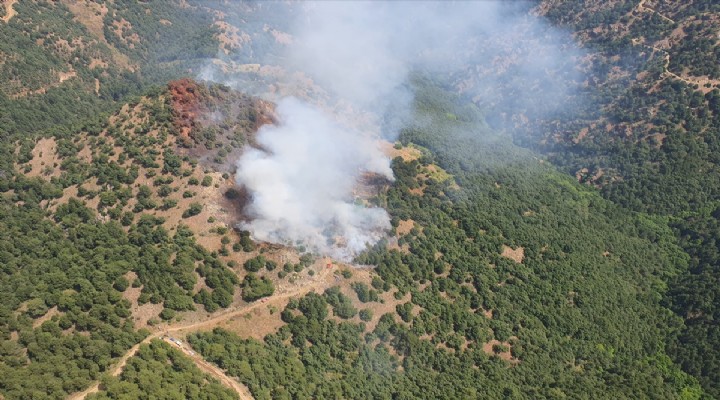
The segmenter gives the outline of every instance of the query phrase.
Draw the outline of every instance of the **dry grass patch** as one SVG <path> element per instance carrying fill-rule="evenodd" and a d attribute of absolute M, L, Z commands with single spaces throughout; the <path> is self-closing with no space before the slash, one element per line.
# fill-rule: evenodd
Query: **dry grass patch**
<path fill-rule="evenodd" d="M 380 145 L 381 149 L 388 157 L 393 158 L 400 157 L 406 162 L 419 159 L 422 155 L 422 152 L 417 148 L 411 145 L 409 146 L 398 148 L 392 143 L 385 141 L 380 141 Z"/>
<path fill-rule="evenodd" d="M 140 37 L 134 32 L 128 34 L 128 32 L 131 32 L 133 27 L 131 23 L 123 18 L 119 20 L 113 20 L 111 29 L 116 36 L 132 49 L 134 49 L 136 44 L 140 43 Z"/>
<path fill-rule="evenodd" d="M 414 220 L 410 219 L 406 220 L 403 220 L 399 221 L 398 227 L 396 228 L 397 236 L 401 236 L 406 235 L 414 228 L 415 224 Z"/>
<path fill-rule="evenodd" d="M 148 303 L 140 305 L 138 301 L 143 288 L 142 286 L 136 287 L 129 285 L 126 290 L 122 293 L 122 297 L 130 302 L 131 317 L 134 322 L 136 328 L 147 328 L 149 320 L 158 317 L 163 308 L 162 304 L 154 304 Z M 131 283 L 137 279 L 137 273 L 130 271 L 123 276 Z"/>
<path fill-rule="evenodd" d="M 60 311 L 58 311 L 57 306 L 54 306 L 47 311 L 46 314 L 33 321 L 33 328 L 35 328 L 39 327 L 45 322 L 50 320 L 53 316 L 60 315 Z"/>
<path fill-rule="evenodd" d="M 409 193 L 414 194 L 412 195 L 420 196 L 420 197 L 424 196 L 424 191 L 426 188 L 426 186 L 424 185 L 420 185 L 422 186 L 413 189 L 409 189 Z"/>
<path fill-rule="evenodd" d="M 267 305 L 253 310 L 247 314 L 233 317 L 223 323 L 222 328 L 232 332 L 243 338 L 253 338 L 261 341 L 266 335 L 277 332 L 285 323 L 281 319 L 281 312 L 287 304 L 290 299 L 284 299 L 281 301 Z"/>
<path fill-rule="evenodd" d="M 251 38 L 247 33 L 240 31 L 237 27 L 222 20 L 217 20 L 212 24 L 217 27 L 220 32 L 216 37 L 220 44 L 220 48 L 225 54 L 229 54 L 231 51 L 239 49 L 243 47 L 243 45 L 251 42 Z"/>
<path fill-rule="evenodd" d="M 409 254 L 410 252 L 410 248 L 409 244 L 406 243 L 401 246 L 399 244 L 397 238 L 395 238 L 391 237 L 388 241 L 388 250 L 395 250 L 401 253 L 405 254 Z"/>
<path fill-rule="evenodd" d="M 501 256 L 508 258 L 518 263 L 522 263 L 524 258 L 524 247 L 519 247 L 513 250 L 510 246 L 503 245 L 502 250 Z"/>
<path fill-rule="evenodd" d="M 482 348 L 485 353 L 489 355 L 495 355 L 501 359 L 512 364 L 516 364 L 519 363 L 519 360 L 513 357 L 511 353 L 511 348 L 512 346 L 510 342 L 501 342 L 495 339 L 483 344 Z"/>
<path fill-rule="evenodd" d="M 5 15 L 1 18 L 0 18 L 3 22 L 8 23 L 16 14 L 17 16 L 17 12 L 15 11 L 13 6 L 17 3 L 17 0 L 3 0 L 5 11 Z"/>
<path fill-rule="evenodd" d="M 57 144 L 54 138 L 42 138 L 36 144 L 31 153 L 33 158 L 28 164 L 32 169 L 24 175 L 31 177 L 42 176 L 46 177 L 57 176 L 60 174 L 58 166 L 61 160 L 57 156 L 56 152 L 57 148 Z M 16 166 L 17 169 L 23 169 Z"/>

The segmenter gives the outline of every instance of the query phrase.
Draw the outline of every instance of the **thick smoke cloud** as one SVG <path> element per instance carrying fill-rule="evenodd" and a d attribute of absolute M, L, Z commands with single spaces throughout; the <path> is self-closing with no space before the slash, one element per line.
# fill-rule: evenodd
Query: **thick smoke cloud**
<path fill-rule="evenodd" d="M 390 226 L 387 213 L 382 208 L 367 208 L 353 202 L 352 193 L 355 182 L 361 172 L 366 171 L 393 179 L 389 163 L 374 141 L 359 133 L 341 126 L 317 109 L 294 98 L 287 98 L 279 102 L 276 110 L 280 121 L 277 126 L 264 126 L 258 133 L 257 142 L 263 149 L 248 149 L 239 159 L 236 179 L 248 188 L 254 199 L 247 210 L 253 220 L 245 225 L 256 238 L 264 241 L 294 245 L 300 243 L 306 244 L 316 251 L 346 259 L 364 249 L 366 244 L 376 242 Z"/>
<path fill-rule="evenodd" d="M 380 130 L 375 128 L 375 136 L 360 133 L 334 121 L 354 119 L 336 110 L 366 111 L 378 118 L 370 126 L 380 126 L 380 118 L 404 121 L 409 117 L 413 98 L 408 79 L 415 72 L 436 77 L 466 95 L 483 109 L 514 118 L 545 114 L 561 107 L 576 78 L 571 62 L 577 55 L 568 37 L 529 14 L 527 4 L 494 2 L 376 2 L 322 1 L 310 3 L 294 3 L 281 27 L 293 40 L 267 52 L 281 55 L 272 57 L 291 77 L 296 71 L 308 76 L 328 95 L 320 108 L 295 99 L 280 100 L 277 111 L 281 122 L 276 126 L 266 126 L 257 135 L 262 149 L 249 149 L 238 162 L 237 182 L 248 187 L 253 199 L 247 210 L 253 219 L 245 225 L 257 239 L 281 243 L 303 243 L 320 252 L 348 258 L 380 239 L 383 230 L 389 227 L 388 216 L 383 210 L 356 206 L 351 192 L 361 172 L 370 171 L 392 178 L 388 159 L 378 150 L 376 140 Z M 215 76 L 217 71 L 205 70 L 203 77 Z M 393 130 L 382 134 L 393 140 Z M 327 106 L 331 102 L 344 105 L 349 107 Z M 273 12 L 278 13 L 278 3 L 273 3 Z M 260 49 L 251 49 L 253 54 L 263 53 Z M 238 64 L 250 61 L 236 58 Z"/>

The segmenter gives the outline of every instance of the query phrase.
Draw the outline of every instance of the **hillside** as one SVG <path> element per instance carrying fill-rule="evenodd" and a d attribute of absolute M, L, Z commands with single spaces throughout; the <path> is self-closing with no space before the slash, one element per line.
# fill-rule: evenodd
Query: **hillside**
<path fill-rule="evenodd" d="M 482 31 L 447 44 L 446 64 L 462 66 L 450 72 L 419 60 L 399 85 L 404 95 L 362 84 L 382 94 L 375 103 L 393 102 L 377 116 L 346 99 L 315 70 L 304 70 L 288 60 L 304 44 L 296 23 L 323 14 L 322 3 L 86 0 L 0 1 L 0 398 L 6 399 L 104 399 L 169 397 L 218 399 L 333 398 L 621 398 L 708 399 L 720 397 L 719 263 L 720 46 L 720 7 L 713 1 L 599 0 L 514 3 L 501 14 L 511 25 L 486 24 L 501 33 Z M 290 95 L 318 111 L 301 115 L 328 118 L 332 125 L 299 119 L 307 129 L 344 129 L 373 138 L 352 143 L 359 148 L 370 147 L 391 163 L 394 178 L 351 164 L 349 175 L 334 160 L 355 155 L 324 140 L 293 144 L 288 169 L 303 174 L 303 156 L 316 165 L 314 187 L 323 173 L 338 174 L 337 185 L 349 187 L 342 210 L 377 210 L 387 216 L 385 238 L 348 259 L 335 259 L 300 240 L 260 241 L 251 233 L 258 193 L 239 181 L 242 156 L 254 151 L 274 155 L 265 135 L 290 123 L 280 101 Z M 344 84 L 381 64 L 382 76 L 397 73 L 367 46 L 388 27 L 352 13 L 344 26 L 362 21 L 376 27 L 356 43 L 337 33 L 347 50 L 366 49 L 370 55 L 340 77 Z M 336 215 L 321 232 L 331 246 L 353 238 L 333 237 L 337 225 L 356 218 L 350 211 Z M 398 36 L 415 31 L 410 21 L 391 24 Z M 265 163 L 259 180 L 281 179 Z M 295 195 L 312 199 L 320 193 L 303 186 Z M 276 208 L 294 208 L 292 201 L 265 200 Z"/>
<path fill-rule="evenodd" d="M 655 398 L 674 398 L 699 393 L 699 388 L 661 352 L 666 328 L 680 322 L 659 304 L 664 278 L 675 273 L 685 260 L 668 229 L 646 217 L 633 216 L 543 164 L 527 152 L 488 132 L 466 131 L 475 125 L 471 120 L 449 121 L 445 113 L 457 106 L 440 100 L 448 94 L 427 88 L 419 99 L 433 124 L 404 132 L 402 140 L 421 144 L 429 149 L 421 159 L 393 161 L 397 182 L 385 196 L 399 240 L 396 247 L 380 245 L 357 260 L 377 267 L 370 291 L 390 294 L 401 303 L 381 316 L 378 323 L 358 321 L 346 307 L 362 310 L 374 301 L 359 286 L 355 294 L 326 290 L 322 296 L 311 294 L 289 304 L 281 315 L 287 325 L 261 342 L 218 329 L 189 337 L 192 346 L 246 384 L 257 398 L 323 398 L 338 395 L 349 398 L 458 398 L 549 397 L 622 398 L 640 395 Z M 425 173 L 433 159 L 453 175 L 448 179 L 428 178 Z"/>
<path fill-rule="evenodd" d="M 63 132 L 18 147 L 15 169 L 17 176 L 3 187 L 3 324 L 5 353 L 3 368 L 12 368 L 16 373 L 3 373 L 5 393 L 12 398 L 27 389 L 43 390 L 33 377 L 66 364 L 58 348 L 95 348 L 99 358 L 90 361 L 80 352 L 77 366 L 68 368 L 63 376 L 45 381 L 46 392 L 54 398 L 83 388 L 131 345 L 148 334 L 143 329 L 174 319 L 179 312 L 183 320 L 201 319 L 220 308 L 244 302 L 251 291 L 266 287 L 274 291 L 272 280 L 282 289 L 308 277 L 300 272 L 313 261 L 291 249 L 275 249 L 255 245 L 246 234 L 232 228 L 241 219 L 237 188 L 222 167 L 227 156 L 249 140 L 260 125 L 272 121 L 271 104 L 215 86 L 205 87 L 188 80 L 172 82 L 165 91 L 155 92 L 85 125 L 78 131 Z M 255 284 L 243 283 L 244 262 L 264 251 L 269 270 Z M 271 278 L 269 269 L 282 261 L 298 263 L 293 273 L 275 271 Z M 218 116 L 228 111 L 228 118 L 200 118 L 197 114 Z M 89 361 L 97 365 L 88 371 Z"/>
<path fill-rule="evenodd" d="M 585 2 L 542 2 L 537 11 L 555 23 L 570 28 L 591 52 L 591 80 L 580 89 L 576 109 L 530 127 L 515 140 L 549 155 L 550 161 L 577 177 L 579 181 L 599 188 L 604 196 L 622 206 L 667 218 L 681 244 L 690 257 L 690 266 L 684 273 L 669 282 L 671 290 L 664 301 L 686 322 L 678 336 L 669 339 L 670 354 L 687 371 L 697 376 L 713 396 L 720 396 L 720 359 L 717 321 L 719 309 L 716 283 L 720 274 L 716 254 L 717 231 L 714 227 L 720 183 L 718 179 L 718 132 L 720 128 L 720 68 L 718 63 L 720 47 L 716 33 L 720 30 L 719 5 L 711 1 L 670 2 L 641 1 Z"/>
<path fill-rule="evenodd" d="M 248 276 L 268 277 L 277 294 L 292 293 L 318 278 L 336 319 L 351 318 L 357 340 L 386 342 L 387 360 L 404 380 L 385 389 L 419 394 L 415 385 L 436 367 L 420 366 L 437 357 L 450 364 L 474 358 L 478 373 L 487 374 L 506 362 L 505 386 L 491 386 L 477 375 L 448 377 L 451 387 L 461 388 L 466 380 L 494 389 L 476 393 L 575 391 L 575 386 L 533 383 L 533 388 L 521 384 L 527 374 L 537 374 L 538 366 L 557 365 L 554 374 L 578 374 L 596 385 L 611 378 L 599 374 L 609 362 L 621 370 L 632 367 L 638 374 L 629 390 L 669 397 L 694 387 L 679 371 L 663 376 L 655 365 L 669 366 L 657 349 L 663 339 L 656 323 L 677 324 L 657 305 L 662 279 L 677 272 L 672 260 L 683 260 L 669 232 L 650 220 L 637 220 L 539 163 L 527 153 L 488 133 L 481 139 L 456 137 L 479 115 L 465 114 L 455 123 L 445 117 L 456 105 L 439 100 L 448 95 L 428 88 L 418 103 L 435 121 L 433 137 L 412 129 L 402 137 L 430 150 L 396 150 L 396 184 L 378 200 L 392 212 L 398 243 L 375 249 L 357 261 L 378 266 L 370 275 L 347 271 L 350 278 L 323 279 L 324 262 L 310 266 L 295 250 L 254 244 L 231 226 L 242 218 L 231 171 L 221 172 L 225 159 L 242 143 L 250 143 L 260 122 L 272 123 L 271 105 L 219 86 L 205 86 L 181 79 L 73 133 L 44 138 L 19 153 L 15 168 L 22 172 L 4 194 L 8 259 L 4 285 L 28 290 L 7 290 L 6 342 L 19 365 L 30 362 L 31 369 L 2 384 L 10 398 L 24 391 L 21 381 L 36 387 L 32 377 L 61 355 L 34 350 L 50 332 L 60 333 L 58 346 L 83 346 L 84 332 L 95 332 L 107 323 L 106 336 L 95 337 L 95 346 L 119 340 L 112 326 L 123 327 L 126 336 L 143 326 L 155 334 L 204 320 L 225 307 L 237 308 L 257 298 L 249 293 L 261 288 Z M 277 330 L 312 336 L 300 322 L 279 311 L 296 303 L 285 301 L 246 315 L 262 320 L 271 329 L 249 328 L 239 321 L 223 327 L 258 339 Z M 59 249 L 46 253 L 25 252 L 24 263 L 34 268 L 13 271 L 18 250 L 35 240 L 46 241 L 32 216 L 71 258 L 66 260 L 77 269 L 58 269 Z M 99 375 L 82 375 L 48 381 L 47 393 L 78 392 Z M 109 348 L 96 369 L 101 372 L 149 331 L 141 331 Z M 410 371 L 406 351 L 418 346 L 434 355 Z M 456 156 L 458 140 L 483 142 L 484 153 Z M 103 302 L 81 303 L 84 296 L 96 297 L 105 292 L 115 314 L 102 314 Z M 265 391 L 248 378 L 230 369 L 260 399 Z M 571 266 L 591 268 L 579 282 Z M 611 314 L 618 325 L 600 327 L 591 321 L 607 320 Z M 198 336 L 190 336 L 192 346 L 207 356 Z M 622 332 L 646 332 L 640 343 Z M 41 298 L 32 288 L 41 283 L 49 289 Z M 624 355 L 606 360 L 601 349 Z M 626 304 L 637 302 L 636 306 L 605 309 L 609 304 Z M 654 379 L 666 384 L 651 386 L 639 383 Z M 603 392 L 618 389 L 601 384 L 596 390 Z M 432 392 L 434 397 L 454 396 L 451 392 Z M 218 354 L 208 359 L 223 366 Z M 652 269 L 639 266 L 650 258 Z M 228 110 L 233 118 L 217 118 Z M 81 355 L 76 372 L 83 371 Z"/>
<path fill-rule="evenodd" d="M 12 17 L 0 22 L 0 103 L 0 132 L 3 136 L 32 133 L 61 125 L 76 123 L 97 113 L 110 111 L 120 100 L 141 92 L 151 84 L 164 85 L 167 81 L 199 68 L 203 59 L 214 55 L 219 47 L 210 16 L 193 8 L 170 6 L 161 2 L 102 1 L 98 2 L 77 0 L 49 1 L 32 1 L 5 2 L 3 9 L 12 10 Z"/>

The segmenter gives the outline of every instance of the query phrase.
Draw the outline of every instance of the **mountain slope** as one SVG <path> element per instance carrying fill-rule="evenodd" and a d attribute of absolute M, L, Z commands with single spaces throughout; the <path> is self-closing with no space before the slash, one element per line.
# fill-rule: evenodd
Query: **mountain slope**
<path fill-rule="evenodd" d="M 667 217 L 682 245 L 691 258 L 690 268 L 668 283 L 671 289 L 665 301 L 686 322 L 678 337 L 670 335 L 669 352 L 686 370 L 698 376 L 711 395 L 720 397 L 720 373 L 717 317 L 720 306 L 716 286 L 720 273 L 715 252 L 718 232 L 713 228 L 720 188 L 718 164 L 720 121 L 720 67 L 718 63 L 720 48 L 717 33 L 720 28 L 720 7 L 713 1 L 664 2 L 643 0 L 607 2 L 542 2 L 539 11 L 556 24 L 568 27 L 592 52 L 592 66 L 589 85 L 580 90 L 590 101 L 576 101 L 581 106 L 529 128 L 518 140 L 549 155 L 551 161 L 586 183 L 600 187 L 604 196 L 625 207 Z"/>
<path fill-rule="evenodd" d="M 663 280 L 677 273 L 686 261 L 670 230 L 647 216 L 630 214 L 536 160 L 531 154 L 486 131 L 477 131 L 475 116 L 461 113 L 446 92 L 423 88 L 417 99 L 426 124 L 406 131 L 401 138 L 429 148 L 418 161 L 393 161 L 397 181 L 384 198 L 399 236 L 397 247 L 381 244 L 358 258 L 359 263 L 377 265 L 373 291 L 389 290 L 397 300 L 410 297 L 372 327 L 345 320 L 332 291 L 305 297 L 290 303 L 282 315 L 287 325 L 263 341 L 245 340 L 221 329 L 191 336 L 190 344 L 248 386 L 257 398 L 289 397 L 406 398 L 555 398 L 565 396 L 579 398 L 698 398 L 702 392 L 696 381 L 676 368 L 663 352 L 666 331 L 680 325 L 679 319 L 659 304 L 665 288 Z M 452 175 L 430 174 L 433 159 Z M 363 289 L 349 297 L 366 301 Z"/>

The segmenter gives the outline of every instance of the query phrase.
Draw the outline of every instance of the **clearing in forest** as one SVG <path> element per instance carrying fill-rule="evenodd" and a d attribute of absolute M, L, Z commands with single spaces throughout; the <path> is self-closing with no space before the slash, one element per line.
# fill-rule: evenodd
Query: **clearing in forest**
<path fill-rule="evenodd" d="M 17 0 L 4 0 L 5 15 L 1 18 L 3 22 L 7 23 L 17 14 L 13 7 Z"/>
<path fill-rule="evenodd" d="M 503 245 L 501 255 L 514 261 L 521 264 L 524 258 L 524 247 L 519 247 L 515 249 L 505 245 Z"/>

